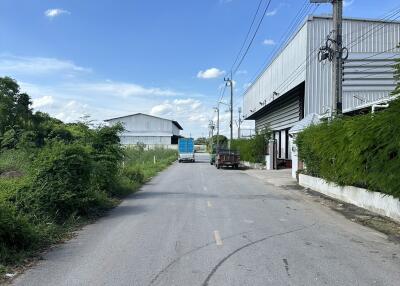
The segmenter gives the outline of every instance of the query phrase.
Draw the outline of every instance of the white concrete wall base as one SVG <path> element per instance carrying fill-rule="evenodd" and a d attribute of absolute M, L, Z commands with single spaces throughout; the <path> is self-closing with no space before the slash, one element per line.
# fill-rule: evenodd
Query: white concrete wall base
<path fill-rule="evenodd" d="M 266 164 L 266 169 L 268 170 L 272 170 L 273 168 L 273 164 L 271 155 L 267 155 L 265 156 Z"/>
<path fill-rule="evenodd" d="M 342 187 L 328 182 L 323 179 L 301 174 L 299 174 L 299 184 L 304 187 L 314 190 L 328 196 L 360 207 L 390 218 L 400 223 L 400 200 L 390 195 L 385 195 L 381 193 L 369 191 L 365 189 L 349 186 Z"/>
<path fill-rule="evenodd" d="M 265 165 L 260 163 L 253 163 L 246 161 L 242 161 L 240 162 L 243 166 L 253 169 L 265 169 Z"/>

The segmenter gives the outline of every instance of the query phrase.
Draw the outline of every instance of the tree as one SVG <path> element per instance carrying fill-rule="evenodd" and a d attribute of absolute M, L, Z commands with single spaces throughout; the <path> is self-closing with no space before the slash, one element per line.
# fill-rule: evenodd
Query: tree
<path fill-rule="evenodd" d="M 226 148 L 228 143 L 228 140 L 226 136 L 222 135 L 213 135 L 215 136 L 211 136 L 213 137 L 209 139 L 209 146 L 216 146 L 218 141 L 219 146 L 222 148 Z"/>
<path fill-rule="evenodd" d="M 207 144 L 207 139 L 204 137 L 200 137 L 198 138 L 193 142 L 197 145 L 203 145 Z"/>
<path fill-rule="evenodd" d="M 9 77 L 0 77 L 0 136 L 3 136 L 6 131 L 12 129 L 28 129 L 31 123 L 32 111 L 30 107 L 31 103 L 30 97 L 25 93 L 20 93 L 20 87 L 16 81 Z"/>

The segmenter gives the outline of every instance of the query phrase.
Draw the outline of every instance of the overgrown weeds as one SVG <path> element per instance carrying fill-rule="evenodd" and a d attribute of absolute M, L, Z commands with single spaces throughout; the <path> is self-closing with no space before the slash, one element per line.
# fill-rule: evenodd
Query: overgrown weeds
<path fill-rule="evenodd" d="M 146 151 L 142 147 L 124 149 L 119 142 L 119 134 L 123 129 L 121 125 L 109 126 L 94 126 L 87 122 L 66 124 L 41 112 L 32 113 L 29 95 L 20 93 L 18 84 L 10 78 L 0 78 L 0 105 L 5 108 L 0 108 L 0 275 L 10 267 L 17 265 L 41 249 L 62 239 L 65 235 L 78 226 L 97 217 L 115 205 L 120 198 L 137 190 L 141 184 L 148 180 L 176 159 L 176 151 L 159 149 Z"/>

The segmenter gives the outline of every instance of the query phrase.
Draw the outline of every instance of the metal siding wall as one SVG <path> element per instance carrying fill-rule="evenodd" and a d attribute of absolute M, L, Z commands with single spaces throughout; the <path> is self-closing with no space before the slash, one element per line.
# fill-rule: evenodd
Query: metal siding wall
<path fill-rule="evenodd" d="M 365 58 L 384 51 L 394 47 L 400 42 L 400 23 L 387 23 L 368 21 L 345 19 L 343 25 L 343 39 L 344 45 L 350 48 L 349 59 L 356 58 Z M 307 76 L 305 94 L 305 116 L 311 113 L 316 113 L 323 114 L 331 105 L 332 79 L 332 68 L 331 63 L 323 64 L 318 62 L 316 53 L 313 53 L 307 66 Z M 393 88 L 383 85 L 388 83 L 376 78 L 380 76 L 373 76 L 365 78 L 361 81 L 359 86 L 348 86 L 357 82 L 344 81 L 343 98 L 343 110 L 350 110 L 366 103 L 356 99 L 354 95 L 364 99 L 368 102 L 388 97 Z M 332 29 L 332 19 L 321 17 L 314 17 L 308 23 L 308 54 L 314 51 L 318 51 L 319 47 L 323 44 L 327 35 Z M 394 53 L 400 52 L 400 49 L 383 53 L 378 56 L 383 58 L 388 57 Z M 345 64 L 345 78 L 347 77 L 346 73 L 350 71 Z M 365 72 L 360 72 L 359 77 L 365 76 Z M 370 59 L 366 59 L 361 65 L 365 64 Z"/>
<path fill-rule="evenodd" d="M 120 121 L 124 126 L 128 132 L 141 132 L 145 133 L 158 132 L 164 132 L 168 134 L 172 134 L 172 123 L 170 120 L 152 117 L 153 116 L 148 116 L 141 114 L 137 114 L 139 115 L 134 115 L 115 119 L 110 121 L 111 125 Z"/>
<path fill-rule="evenodd" d="M 172 134 L 175 135 L 180 135 L 180 130 L 176 125 L 172 123 Z"/>
<path fill-rule="evenodd" d="M 138 143 L 142 143 L 146 145 L 170 145 L 171 143 L 171 137 L 157 136 L 126 136 L 122 135 L 121 137 L 120 135 L 121 143 L 121 144 L 126 145 L 135 145 Z"/>
<path fill-rule="evenodd" d="M 295 123 L 299 121 L 299 116 L 300 112 L 299 107 L 299 99 L 300 98 L 296 97 L 284 103 L 279 107 L 270 112 L 266 115 L 255 121 L 256 130 L 258 131 L 268 126 L 270 128 L 273 130 L 280 130 L 292 127 Z"/>
<path fill-rule="evenodd" d="M 305 80 L 305 70 L 300 73 L 295 77 L 290 77 L 298 66 L 305 62 L 307 47 L 307 22 L 288 44 L 246 92 L 244 96 L 243 107 L 244 116 L 246 117 L 251 115 L 250 110 L 259 110 L 260 106 L 259 102 L 263 102 L 265 99 L 267 103 L 273 101 L 273 92 L 275 91 L 282 95 Z"/>

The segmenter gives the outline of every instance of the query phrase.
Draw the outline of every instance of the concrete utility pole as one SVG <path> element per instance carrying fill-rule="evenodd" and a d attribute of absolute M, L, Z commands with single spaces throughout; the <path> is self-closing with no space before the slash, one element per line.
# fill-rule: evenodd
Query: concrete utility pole
<path fill-rule="evenodd" d="M 210 120 L 209 125 L 209 139 L 210 137 L 212 141 L 213 137 L 212 139 L 213 136 L 213 132 L 215 127 L 213 122 L 214 121 Z"/>
<path fill-rule="evenodd" d="M 217 107 L 213 107 L 215 108 L 213 109 L 217 111 L 217 149 L 219 145 L 219 102 Z"/>
<path fill-rule="evenodd" d="M 333 52 L 333 67 L 332 74 L 333 78 L 332 95 L 332 116 L 342 115 L 342 98 L 343 74 L 342 72 L 344 59 L 343 58 L 343 44 L 342 33 L 343 11 L 343 0 L 310 0 L 311 3 L 332 3 L 333 7 L 333 35 L 334 35 L 332 43 L 333 45 L 333 51 L 328 50 L 327 46 L 320 49 L 320 50 L 324 51 L 325 55 Z M 322 60 L 326 59 L 331 57 L 325 56 Z"/>
<path fill-rule="evenodd" d="M 335 42 L 335 56 L 333 68 L 334 70 L 334 74 L 333 78 L 334 84 L 334 90 L 336 106 L 336 115 L 342 115 L 342 92 L 343 76 L 342 71 L 343 65 L 342 50 L 343 52 L 342 41 L 342 27 L 343 17 L 342 19 L 343 11 L 343 0 L 335 0 L 333 3 L 333 19 Z"/>
<path fill-rule="evenodd" d="M 224 78 L 224 80 L 226 83 L 226 84 L 230 86 L 231 93 L 230 94 L 230 136 L 229 147 L 229 151 L 231 148 L 231 143 L 233 139 L 233 80 L 230 78 Z"/>
<path fill-rule="evenodd" d="M 242 123 L 241 116 L 241 107 L 238 107 L 238 139 L 240 139 L 241 135 L 241 121 Z"/>

